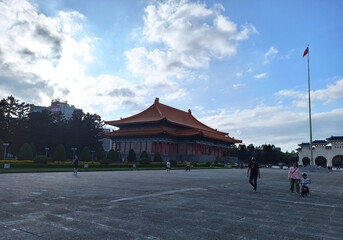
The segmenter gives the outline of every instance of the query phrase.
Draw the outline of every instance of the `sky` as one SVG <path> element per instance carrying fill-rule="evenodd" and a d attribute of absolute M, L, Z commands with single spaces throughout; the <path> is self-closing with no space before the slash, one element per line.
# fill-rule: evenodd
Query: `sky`
<path fill-rule="evenodd" d="M 191 110 L 194 117 L 209 126 L 224 132 L 248 145 L 273 144 L 285 151 L 295 150 L 301 142 L 310 142 L 308 98 L 308 57 L 302 55 L 309 44 L 309 58 L 311 90 L 312 130 L 313 140 L 322 140 L 332 136 L 343 136 L 343 18 L 343 1 L 299 0 L 282 1 L 262 0 L 216 0 L 175 0 L 159 1 L 137 0 L 114 1 L 108 0 L 0 0 L 0 99 L 12 95 L 22 102 L 49 107 L 52 99 L 58 98 L 87 112 L 99 114 L 106 122 L 139 113 L 154 103 L 156 97 L 164 104 L 185 111 Z"/>

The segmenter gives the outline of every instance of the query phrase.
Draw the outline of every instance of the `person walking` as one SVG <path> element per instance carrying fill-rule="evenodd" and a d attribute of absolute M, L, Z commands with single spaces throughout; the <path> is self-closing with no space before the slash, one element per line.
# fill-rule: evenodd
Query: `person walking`
<path fill-rule="evenodd" d="M 288 178 L 290 182 L 290 191 L 293 192 L 294 192 L 294 185 L 296 189 L 297 194 L 298 192 L 299 194 L 299 188 L 300 190 L 299 183 L 300 178 L 301 180 L 301 175 L 300 171 L 298 167 L 298 163 L 295 162 L 291 168 L 289 170 L 288 174 Z"/>
<path fill-rule="evenodd" d="M 255 157 L 252 157 L 251 162 L 250 164 L 249 162 L 247 173 L 247 177 L 249 177 L 249 182 L 253 187 L 253 191 L 256 192 L 257 188 L 257 177 L 261 178 L 260 171 L 260 167 L 258 163 L 256 161 Z M 250 176 L 249 174 L 250 172 Z"/>
<path fill-rule="evenodd" d="M 168 160 L 166 164 L 166 168 L 167 172 L 170 172 L 171 166 L 169 160 Z"/>
<path fill-rule="evenodd" d="M 191 164 L 189 160 L 187 160 L 186 165 L 186 173 L 188 169 L 189 173 L 191 169 Z"/>
<path fill-rule="evenodd" d="M 74 175 L 77 176 L 77 171 L 79 163 L 79 161 L 77 155 L 75 155 L 75 158 L 73 162 L 74 166 Z"/>

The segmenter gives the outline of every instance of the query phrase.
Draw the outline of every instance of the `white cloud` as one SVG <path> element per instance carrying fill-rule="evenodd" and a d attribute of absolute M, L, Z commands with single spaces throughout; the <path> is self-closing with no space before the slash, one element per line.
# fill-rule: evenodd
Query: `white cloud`
<path fill-rule="evenodd" d="M 121 106 L 129 106 L 131 111 L 136 112 L 146 107 L 136 103 L 144 102 L 143 98 L 151 93 L 149 85 L 135 84 L 119 77 L 110 75 L 88 76 L 86 72 L 87 65 L 94 60 L 92 53 L 97 39 L 86 35 L 83 31 L 83 22 L 86 18 L 81 14 L 75 11 L 69 12 L 60 11 L 56 17 L 47 17 L 27 1 L 23 0 L 0 2 L 0 94 L 3 98 L 12 95 L 24 102 L 40 105 L 49 105 L 52 98 L 60 98 L 87 112 L 97 113 L 106 118 L 110 112 L 116 110 Z M 151 59 L 158 61 L 160 57 L 158 53 L 151 53 Z M 172 89 L 177 89 L 176 84 L 170 84 Z"/>
<path fill-rule="evenodd" d="M 170 102 L 174 100 L 177 100 L 182 99 L 189 95 L 186 89 L 178 89 L 176 92 L 169 94 L 165 97 L 163 98 L 167 101 L 165 102 Z"/>
<path fill-rule="evenodd" d="M 267 73 L 262 73 L 260 74 L 254 75 L 253 78 L 258 79 L 265 78 L 267 75 Z"/>
<path fill-rule="evenodd" d="M 327 85 L 325 89 L 321 89 L 313 91 L 311 91 L 311 101 L 322 101 L 326 104 L 328 104 L 337 100 L 343 98 L 343 79 L 341 79 L 331 84 Z M 305 102 L 306 102 L 308 98 L 308 94 L 307 92 L 303 92 L 291 90 L 281 90 L 274 95 L 278 96 L 291 98 L 298 99 L 294 101 L 293 100 L 294 105 L 298 107 L 306 107 L 308 103 L 306 105 Z"/>
<path fill-rule="evenodd" d="M 248 38 L 250 34 L 257 32 L 254 26 L 250 25 L 242 26 L 243 30 L 238 32 L 236 24 L 220 13 L 224 8 L 217 4 L 215 9 L 208 9 L 205 4 L 195 3 L 191 3 L 184 0 L 179 1 L 168 1 L 149 5 L 145 10 L 146 14 L 144 20 L 145 24 L 143 32 L 148 41 L 165 44 L 168 54 L 168 58 L 164 61 L 169 61 L 172 65 L 177 65 L 190 68 L 207 67 L 212 58 L 221 58 L 235 54 L 237 50 L 237 46 L 238 42 Z"/>
<path fill-rule="evenodd" d="M 238 43 L 257 31 L 254 26 L 248 24 L 241 27 L 241 32 L 238 28 L 236 24 L 221 13 L 226 9 L 220 4 L 216 4 L 210 9 L 204 4 L 188 2 L 187 0 L 171 0 L 163 2 L 153 2 L 145 8 L 143 35 L 153 49 L 156 44 L 160 45 L 158 49 L 149 50 L 145 47 L 140 47 L 129 50 L 124 53 L 127 59 L 127 67 L 137 76 L 143 77 L 148 85 L 159 85 L 166 83 L 179 87 L 178 81 L 194 74 L 195 69 L 207 67 L 212 59 L 220 59 L 234 55 L 237 51 Z M 196 75 L 195 79 L 200 79 Z M 171 91 L 170 86 L 167 86 Z"/>
<path fill-rule="evenodd" d="M 234 75 L 237 77 L 242 77 L 243 75 L 243 73 L 242 72 L 238 72 Z"/>
<path fill-rule="evenodd" d="M 265 57 L 267 58 L 272 56 L 278 53 L 278 50 L 273 46 L 265 53 Z"/>
<path fill-rule="evenodd" d="M 91 53 L 93 46 L 93 39 L 86 36 L 78 40 L 74 39 L 74 34 L 83 28 L 81 22 L 85 17 L 78 12 L 59 12 L 58 16 L 54 18 L 47 17 L 43 14 L 39 14 L 37 9 L 27 1 L 21 0 L 15 1 L 5 1 L 0 3 L 0 39 L 1 45 L 0 60 L 1 64 L 0 75 L 0 85 L 6 85 L 6 88 L 1 91 L 1 94 L 5 96 L 16 92 L 16 97 L 23 97 L 34 103 L 39 104 L 44 100 L 46 104 L 49 99 L 57 97 L 65 98 L 72 91 L 72 87 L 77 86 L 76 88 L 88 85 L 87 78 L 83 77 L 86 62 L 92 61 Z M 78 82 L 79 78 L 85 79 L 81 86 Z"/>
<path fill-rule="evenodd" d="M 264 64 L 268 64 L 274 57 L 279 51 L 273 46 L 265 53 L 264 57 L 265 56 Z"/>
<path fill-rule="evenodd" d="M 299 143 L 308 141 L 309 137 L 308 116 L 308 111 L 302 111 L 298 112 L 287 108 L 283 106 L 277 106 L 259 105 L 254 108 L 249 109 L 232 111 L 222 110 L 210 116 L 198 119 L 207 124 L 222 131 L 229 132 L 229 136 L 242 140 L 246 144 L 261 145 L 267 143 L 271 143 L 282 148 L 283 151 L 287 150 L 290 151 L 297 148 Z M 341 128 L 343 116 L 343 109 L 337 109 L 332 111 L 315 114 L 312 115 L 313 135 L 313 139 L 323 139 L 332 135 L 343 134 L 336 131 Z"/>
<path fill-rule="evenodd" d="M 237 84 L 233 84 L 234 89 L 235 88 L 242 87 L 246 86 L 246 84 L 239 83 Z"/>

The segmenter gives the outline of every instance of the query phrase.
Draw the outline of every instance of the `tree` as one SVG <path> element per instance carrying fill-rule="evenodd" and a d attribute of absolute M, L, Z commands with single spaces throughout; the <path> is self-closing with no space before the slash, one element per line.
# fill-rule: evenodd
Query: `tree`
<path fill-rule="evenodd" d="M 0 159 L 3 159 L 4 155 L 4 145 L 3 147 L 4 141 L 3 143 L 2 139 L 0 139 Z"/>
<path fill-rule="evenodd" d="M 128 154 L 127 159 L 129 162 L 136 162 L 137 161 L 135 151 L 132 149 L 130 149 Z"/>
<path fill-rule="evenodd" d="M 21 147 L 18 154 L 18 159 L 21 160 L 33 160 L 34 157 L 32 148 L 31 148 L 30 144 L 26 143 L 24 143 Z"/>
<path fill-rule="evenodd" d="M 29 105 L 24 103 L 19 103 L 19 100 L 12 96 L 6 97 L 8 98 L 0 100 L 0 136 L 2 136 L 4 141 L 10 143 L 10 149 L 14 150 L 14 152 L 18 152 L 19 149 L 25 141 L 26 125 L 27 118 L 29 111 Z"/>
<path fill-rule="evenodd" d="M 90 149 L 88 147 L 84 147 L 81 152 L 80 155 L 80 161 L 85 161 L 87 162 L 92 161 L 92 157 Z"/>
<path fill-rule="evenodd" d="M 103 126 L 104 124 L 99 115 L 87 113 L 86 115 L 82 110 L 75 110 L 73 114 L 71 119 L 67 122 L 68 127 L 67 128 L 68 130 L 66 134 L 67 138 L 68 139 L 66 143 L 67 147 L 76 147 L 81 149 L 83 146 L 87 146 L 91 149 L 98 149 L 103 143 L 99 141 L 102 137 L 103 133 Z"/>
<path fill-rule="evenodd" d="M 53 156 L 53 160 L 56 161 L 66 161 L 66 153 L 64 145 L 60 144 L 58 144 L 55 149 Z"/>
<path fill-rule="evenodd" d="M 44 110 L 41 112 L 33 112 L 28 115 L 27 128 L 27 132 L 26 141 L 33 143 L 35 145 L 37 153 L 42 155 L 45 154 L 45 148 L 48 147 L 56 146 L 58 143 L 63 141 L 63 139 L 59 138 L 58 135 L 64 132 L 62 129 L 57 127 L 59 123 L 57 121 L 59 114 L 50 114 L 49 110 Z"/>

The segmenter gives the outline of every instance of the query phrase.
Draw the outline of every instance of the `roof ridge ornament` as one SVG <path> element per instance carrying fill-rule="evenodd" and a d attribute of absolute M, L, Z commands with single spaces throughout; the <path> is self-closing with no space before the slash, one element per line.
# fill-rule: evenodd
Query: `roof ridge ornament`
<path fill-rule="evenodd" d="M 191 109 L 188 109 L 188 113 L 191 114 L 192 114 Z"/>
<path fill-rule="evenodd" d="M 164 116 L 160 110 L 157 104 L 159 103 L 159 99 L 157 96 L 155 99 L 155 106 L 158 112 L 161 117 Z"/>

